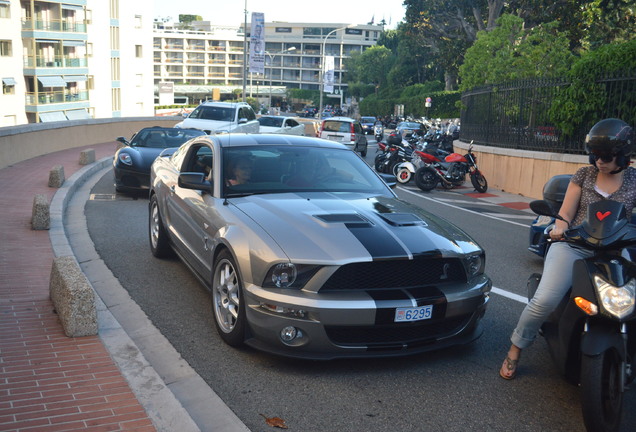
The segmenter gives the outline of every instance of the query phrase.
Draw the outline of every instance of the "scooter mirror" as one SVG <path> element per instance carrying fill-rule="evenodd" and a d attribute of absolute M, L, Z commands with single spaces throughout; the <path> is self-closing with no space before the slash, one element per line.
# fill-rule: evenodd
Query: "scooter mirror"
<path fill-rule="evenodd" d="M 537 200 L 529 202 L 529 206 L 533 212 L 539 215 L 543 215 L 557 218 L 562 219 L 554 210 L 548 202 L 544 200 Z"/>

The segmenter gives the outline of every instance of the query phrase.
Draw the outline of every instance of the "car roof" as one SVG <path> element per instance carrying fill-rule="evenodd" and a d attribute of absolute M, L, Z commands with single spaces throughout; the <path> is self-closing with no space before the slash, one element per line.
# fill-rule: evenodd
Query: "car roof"
<path fill-rule="evenodd" d="M 354 119 L 349 117 L 337 116 L 333 116 L 335 117 L 331 117 L 324 120 L 327 121 L 338 121 L 353 122 L 357 121 Z"/>
<path fill-rule="evenodd" d="M 212 105 L 216 106 L 225 107 L 235 107 L 239 105 L 250 105 L 244 102 L 230 102 L 210 101 L 205 101 L 200 104 L 200 106 L 212 106 Z"/>
<path fill-rule="evenodd" d="M 319 138 L 280 134 L 259 134 L 238 133 L 234 134 L 221 134 L 201 136 L 197 140 L 209 140 L 211 143 L 216 142 L 221 147 L 238 147 L 260 145 L 285 145 L 301 147 L 318 147 L 349 150 L 345 145 Z"/>

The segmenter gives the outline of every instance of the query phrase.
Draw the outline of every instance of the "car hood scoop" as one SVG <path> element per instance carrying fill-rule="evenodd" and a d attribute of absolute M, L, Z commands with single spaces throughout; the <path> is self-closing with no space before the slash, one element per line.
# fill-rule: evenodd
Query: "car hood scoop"
<path fill-rule="evenodd" d="M 324 222 L 329 223 L 336 223 L 341 224 L 361 226 L 372 226 L 371 222 L 367 219 L 360 215 L 355 213 L 345 213 L 341 214 L 323 214 L 313 215 L 318 219 Z"/>
<path fill-rule="evenodd" d="M 415 225 L 423 226 L 427 226 L 426 222 L 416 215 L 411 213 L 382 213 L 378 216 L 391 225 L 396 227 L 417 226 Z"/>

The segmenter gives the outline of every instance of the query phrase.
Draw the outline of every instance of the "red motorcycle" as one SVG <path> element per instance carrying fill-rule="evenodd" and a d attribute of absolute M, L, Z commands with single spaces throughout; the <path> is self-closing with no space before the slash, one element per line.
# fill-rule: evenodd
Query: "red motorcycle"
<path fill-rule="evenodd" d="M 425 164 L 422 167 L 418 168 L 414 175 L 415 182 L 420 189 L 424 191 L 429 191 L 435 188 L 439 183 L 443 188 L 448 189 L 460 186 L 465 182 L 466 174 L 470 176 L 471 182 L 476 191 L 482 193 L 486 193 L 488 186 L 487 181 L 483 175 L 479 170 L 476 163 L 476 158 L 472 152 L 472 143 L 468 150 L 467 154 L 463 155 L 456 153 L 452 153 L 445 157 L 443 161 L 431 154 L 423 152 L 419 154 Z"/>

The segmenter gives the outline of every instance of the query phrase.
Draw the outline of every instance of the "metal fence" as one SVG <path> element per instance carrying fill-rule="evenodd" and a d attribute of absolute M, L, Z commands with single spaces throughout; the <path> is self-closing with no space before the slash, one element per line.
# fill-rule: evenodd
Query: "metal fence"
<path fill-rule="evenodd" d="M 553 102 L 572 84 L 564 79 L 544 79 L 526 80 L 477 88 L 462 94 L 461 129 L 461 137 L 463 141 L 472 141 L 481 145 L 524 150 L 574 154 L 585 154 L 584 139 L 587 132 L 596 121 L 616 116 L 636 127 L 636 71 L 619 76 L 608 76 L 596 81 L 597 92 L 604 100 L 591 110 L 588 116 L 590 120 L 579 125 L 573 133 L 565 135 L 552 120 Z"/>

